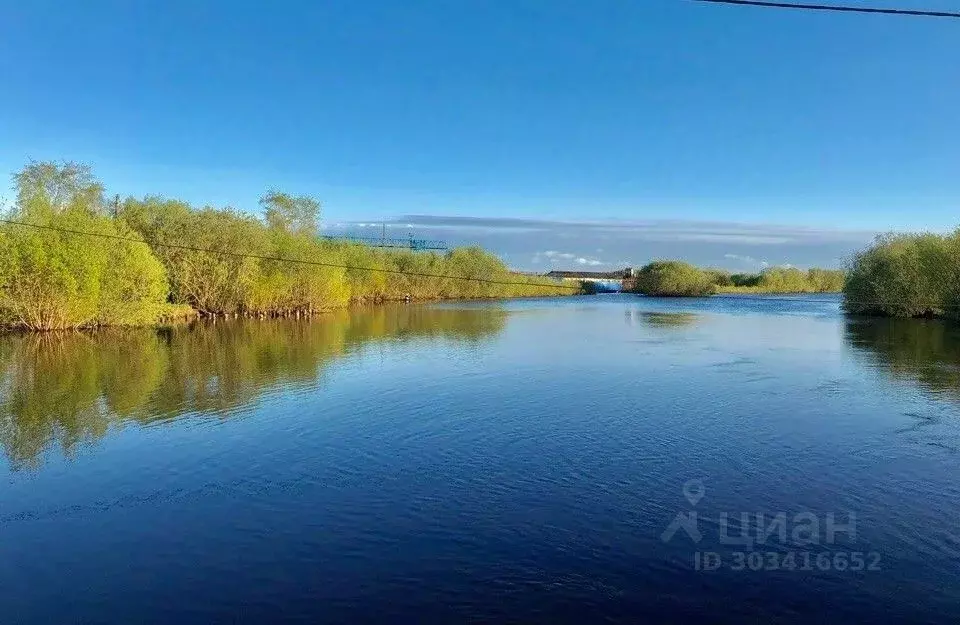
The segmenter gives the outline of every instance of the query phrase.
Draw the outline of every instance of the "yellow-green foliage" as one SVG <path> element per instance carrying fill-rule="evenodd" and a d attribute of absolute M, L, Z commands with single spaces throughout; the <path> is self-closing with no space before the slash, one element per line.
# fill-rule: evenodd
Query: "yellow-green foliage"
<path fill-rule="evenodd" d="M 101 237 L 84 237 L 62 232 L 5 224 L 0 231 L 0 313 L 4 325 L 35 330 L 47 330 L 102 325 L 134 325 L 157 322 L 165 313 L 167 286 L 164 268 L 143 245 Z M 32 164 L 17 176 L 18 200 L 10 214 L 14 219 L 40 225 L 112 236 L 130 236 L 127 228 L 104 215 L 98 185 L 82 175 L 83 169 L 71 164 Z"/>
<path fill-rule="evenodd" d="M 100 291 L 100 313 L 96 321 L 102 325 L 147 325 L 155 323 L 163 318 L 177 314 L 173 307 L 167 303 L 168 285 L 165 268 L 146 246 L 126 241 L 103 241 L 110 245 Z M 116 221 L 110 224 L 119 235 L 129 238 L 136 236 L 124 223 Z"/>
<path fill-rule="evenodd" d="M 841 270 L 831 270 L 812 268 L 807 271 L 807 282 L 811 285 L 813 292 L 830 293 L 838 293 L 842 291 L 845 283 L 845 273 Z"/>
<path fill-rule="evenodd" d="M 155 253 L 168 269 L 173 303 L 187 304 L 204 313 L 247 313 L 271 315 L 342 307 L 350 302 L 377 302 L 387 300 L 501 297 L 568 294 L 572 291 L 551 280 L 513 275 L 500 260 L 479 248 L 461 248 L 442 254 L 376 248 L 346 241 L 325 240 L 315 236 L 309 228 L 292 229 L 276 217 L 266 223 L 234 211 L 205 208 L 197 211 L 182 203 L 155 198 L 140 200 L 127 199 L 120 216 L 152 244 Z M 166 247 L 165 243 L 221 252 L 227 255 Z M 260 258 L 229 256 L 240 251 Z"/>
<path fill-rule="evenodd" d="M 10 215 L 23 222 L 113 237 L 105 238 L 11 225 L 0 228 L 0 325 L 40 330 L 107 325 L 146 325 L 185 316 L 185 306 L 204 314 L 282 315 L 343 307 L 349 303 L 386 300 L 497 297 L 568 294 L 572 291 L 552 281 L 513 275 L 500 260 L 478 248 L 455 249 L 445 255 L 386 249 L 318 238 L 319 203 L 308 197 L 294 197 L 274 190 L 262 197 L 263 219 L 231 209 L 195 208 L 183 202 L 153 196 L 105 205 L 102 187 L 86 167 L 69 163 L 32 163 L 16 176 L 18 196 Z"/>
<path fill-rule="evenodd" d="M 646 295 L 676 297 L 704 296 L 714 294 L 716 289 L 710 274 L 688 263 L 680 261 L 656 261 L 645 266 L 639 270 L 636 280 L 636 291 Z"/>
<path fill-rule="evenodd" d="M 127 222 L 145 240 L 149 242 L 154 253 L 165 266 L 169 277 L 172 302 L 187 304 L 203 313 L 234 313 L 240 311 L 250 300 L 261 270 L 261 261 L 237 254 L 270 255 L 273 250 L 267 231 L 258 220 L 231 210 L 218 210 L 208 207 L 196 210 L 183 203 L 147 197 L 143 202 L 127 199 L 119 219 Z"/>
<path fill-rule="evenodd" d="M 850 266 L 844 292 L 846 296 L 845 307 L 851 313 L 903 317 L 927 316 L 960 318 L 960 230 L 952 235 L 919 234 L 887 235 L 878 238 L 870 248 L 856 255 Z"/>
<path fill-rule="evenodd" d="M 637 282 L 637 291 L 645 293 L 659 295 L 708 295 L 715 292 L 732 293 L 810 293 L 841 292 L 844 282 L 844 271 L 832 270 L 815 268 L 804 271 L 796 268 L 782 267 L 770 268 L 755 274 L 733 274 L 721 269 L 700 269 L 679 261 L 657 261 L 641 269 Z"/>
<path fill-rule="evenodd" d="M 794 268 L 776 267 L 767 269 L 757 274 L 730 274 L 722 270 L 708 270 L 719 292 L 732 293 L 837 293 L 842 290 L 844 282 L 844 271 L 815 268 L 805 271 Z"/>
<path fill-rule="evenodd" d="M 840 292 L 843 286 L 843 272 L 834 270 L 814 269 L 806 271 L 795 268 L 772 268 L 761 272 L 759 287 L 766 292 L 785 293 Z"/>
<path fill-rule="evenodd" d="M 349 289 L 345 270 L 340 267 L 294 263 L 289 260 L 327 263 L 331 265 L 343 265 L 345 260 L 344 252 L 314 237 L 277 230 L 270 230 L 268 256 L 285 260 L 260 260 L 259 267 L 241 305 L 246 312 L 271 314 L 298 311 L 311 311 L 342 306 L 349 302 Z"/>

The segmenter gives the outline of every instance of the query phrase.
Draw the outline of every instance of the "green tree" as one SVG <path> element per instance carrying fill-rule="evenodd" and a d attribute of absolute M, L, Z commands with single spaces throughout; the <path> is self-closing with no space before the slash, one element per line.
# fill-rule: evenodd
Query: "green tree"
<path fill-rule="evenodd" d="M 950 236 L 931 234 L 892 234 L 879 237 L 871 247 L 857 254 L 850 264 L 844 289 L 846 310 L 853 313 L 901 317 L 960 317 L 960 231 Z"/>
<path fill-rule="evenodd" d="M 31 163 L 15 176 L 18 199 L 10 214 L 33 224 L 53 227 L 46 231 L 10 225 L 0 227 L 0 324 L 42 330 L 72 327 L 149 324 L 190 309 L 206 314 L 285 315 L 341 307 L 349 303 L 411 298 L 418 299 L 552 295 L 572 292 L 557 283 L 511 273 L 501 260 L 478 248 L 457 248 L 443 255 L 405 250 L 388 250 L 318 238 L 319 202 L 271 190 L 261 199 L 265 220 L 228 208 L 194 207 L 184 202 L 156 196 L 113 201 L 109 210 L 104 210 L 104 190 L 88 167 L 71 163 Z M 61 231 L 72 230 L 102 235 L 104 239 Z"/>
<path fill-rule="evenodd" d="M 707 269 L 706 272 L 709 275 L 712 282 L 715 286 L 726 287 L 733 286 L 734 282 L 732 276 L 728 271 L 721 269 Z"/>
<path fill-rule="evenodd" d="M 265 219 L 270 228 L 282 230 L 293 233 L 315 236 L 319 230 L 320 214 L 320 203 L 314 198 L 307 196 L 294 196 L 275 190 L 270 190 L 260 198 L 260 204 L 263 209 Z"/>
<path fill-rule="evenodd" d="M 636 290 L 643 294 L 655 296 L 671 296 L 676 297 L 713 295 L 716 291 L 716 287 L 710 275 L 704 271 L 688 263 L 680 261 L 656 261 L 641 268 L 638 273 L 636 281 Z"/>
<path fill-rule="evenodd" d="M 86 168 L 48 163 L 32 163 L 16 176 L 18 201 L 11 212 L 17 219 L 52 229 L 41 229 L 9 224 L 0 229 L 0 313 L 6 325 L 36 330 L 48 330 L 109 324 L 128 325 L 156 322 L 164 314 L 167 285 L 162 267 L 143 244 L 114 238 L 131 234 L 121 224 L 103 216 L 99 204 L 102 193 L 102 186 L 89 176 Z M 113 238 L 86 236 L 61 230 L 83 231 Z"/>
<path fill-rule="evenodd" d="M 39 162 L 33 161 L 13 176 L 17 194 L 17 211 L 20 216 L 34 216 L 40 211 L 62 212 L 72 207 L 76 208 L 80 207 L 92 213 L 102 214 L 104 210 L 103 185 L 94 177 L 90 166 L 71 162 Z"/>

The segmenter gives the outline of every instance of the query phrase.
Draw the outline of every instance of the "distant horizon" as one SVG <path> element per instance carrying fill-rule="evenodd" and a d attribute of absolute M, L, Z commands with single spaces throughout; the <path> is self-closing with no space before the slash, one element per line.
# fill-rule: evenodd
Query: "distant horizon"
<path fill-rule="evenodd" d="M 881 234 L 909 230 L 874 230 L 778 223 L 674 218 L 638 219 L 553 219 L 514 217 L 487 217 L 458 214 L 417 214 L 333 220 L 322 211 L 320 226 L 323 233 L 334 236 L 379 237 L 384 229 L 389 237 L 440 240 L 452 247 L 478 245 L 501 257 L 514 270 L 544 274 L 552 270 L 584 270 L 607 271 L 629 267 L 640 267 L 654 260 L 673 259 L 733 272 L 756 272 L 772 267 L 840 269 L 846 260 Z M 106 196 L 182 198 L 166 193 L 115 194 L 108 183 L 97 176 L 104 185 Z M 260 216 L 262 210 L 246 206 L 230 207 L 253 216 Z M 10 207 L 15 195 L 12 188 L 1 199 Z M 213 205 L 205 202 L 190 202 L 196 206 Z M 71 159 L 53 159 L 62 163 Z"/>
<path fill-rule="evenodd" d="M 379 221 L 339 222 L 324 224 L 324 233 L 377 238 L 385 225 L 388 237 L 400 236 L 444 241 L 451 246 L 478 244 L 502 257 L 513 269 L 543 273 L 553 270 L 592 270 L 603 271 L 642 266 L 654 260 L 673 259 L 686 261 L 701 266 L 740 272 L 757 272 L 768 267 L 841 268 L 845 261 L 884 231 L 821 228 L 775 224 L 754 224 L 716 221 L 712 222 L 678 219 L 633 221 L 615 220 L 535 220 L 515 218 L 497 219 L 434 215 L 407 215 Z M 677 243 L 688 243 L 678 251 Z"/>

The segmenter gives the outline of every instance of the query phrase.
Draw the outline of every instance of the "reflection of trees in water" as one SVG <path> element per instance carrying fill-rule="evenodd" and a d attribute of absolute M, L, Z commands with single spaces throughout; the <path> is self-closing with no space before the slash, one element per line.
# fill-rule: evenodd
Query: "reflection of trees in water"
<path fill-rule="evenodd" d="M 69 455 L 78 445 L 99 440 L 111 425 L 133 420 L 144 424 L 188 412 L 218 415 L 282 384 L 315 383 L 327 363 L 377 339 L 409 340 L 446 339 L 475 342 L 500 332 L 506 324 L 506 311 L 492 308 L 463 309 L 404 306 L 338 312 L 309 321 L 234 321 L 151 330 L 139 329 L 33 335 L 16 335 L 0 338 L 0 442 L 13 468 L 36 464 L 43 452 L 57 444 Z"/>
<path fill-rule="evenodd" d="M 870 359 L 873 365 L 888 372 L 895 377 L 917 383 L 929 390 L 944 393 L 960 400 L 960 325 L 936 320 L 869 318 L 849 318 L 846 323 L 845 332 L 847 342 Z"/>
<path fill-rule="evenodd" d="M 640 311 L 632 311 L 634 319 L 639 319 L 643 324 L 654 327 L 663 328 L 675 328 L 686 327 L 694 325 L 699 321 L 699 316 L 693 313 L 685 312 L 662 312 Z"/>

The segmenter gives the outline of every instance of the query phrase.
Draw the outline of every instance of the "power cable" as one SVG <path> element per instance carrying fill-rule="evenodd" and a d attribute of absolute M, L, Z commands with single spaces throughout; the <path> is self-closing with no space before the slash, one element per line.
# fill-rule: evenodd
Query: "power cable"
<path fill-rule="evenodd" d="M 575 290 L 582 290 L 578 287 L 556 284 L 514 282 L 474 277 L 424 273 L 385 268 L 354 266 L 342 264 L 263 255 L 205 248 L 187 245 L 157 242 L 152 243 L 146 240 L 112 234 L 84 231 L 7 219 L 0 219 L 0 223 L 15 225 L 82 236 L 91 236 L 155 246 L 226 256 L 281 262 L 287 262 L 299 264 L 358 271 L 367 271 L 421 277 L 472 281 L 509 286 L 537 286 Z"/>
<path fill-rule="evenodd" d="M 192 251 L 216 255 L 309 265 L 349 270 L 377 272 L 418 277 L 471 281 L 508 286 L 545 287 L 580 291 L 581 287 L 552 283 L 548 284 L 540 283 L 513 282 L 475 277 L 434 274 L 375 267 L 366 267 L 324 262 L 219 250 L 179 244 L 152 242 L 141 239 L 112 234 L 92 232 L 7 219 L 0 219 L 1 223 L 82 236 L 87 236 L 126 241 L 145 245 Z M 809 303 L 844 303 L 858 305 L 886 306 L 904 304 L 897 301 L 873 301 L 845 299 L 841 302 L 835 299 L 821 299 L 760 295 L 721 292 L 716 295 L 721 298 L 732 299 L 740 298 L 755 301 L 799 301 Z M 927 304 L 925 308 L 960 308 L 960 304 Z"/>
<path fill-rule="evenodd" d="M 796 3 L 781 2 L 762 0 L 691 0 L 695 2 L 775 8 L 815 11 L 874 14 L 950 18 L 960 18 L 960 12 L 889 8 L 867 7 L 820 4 Z"/>

